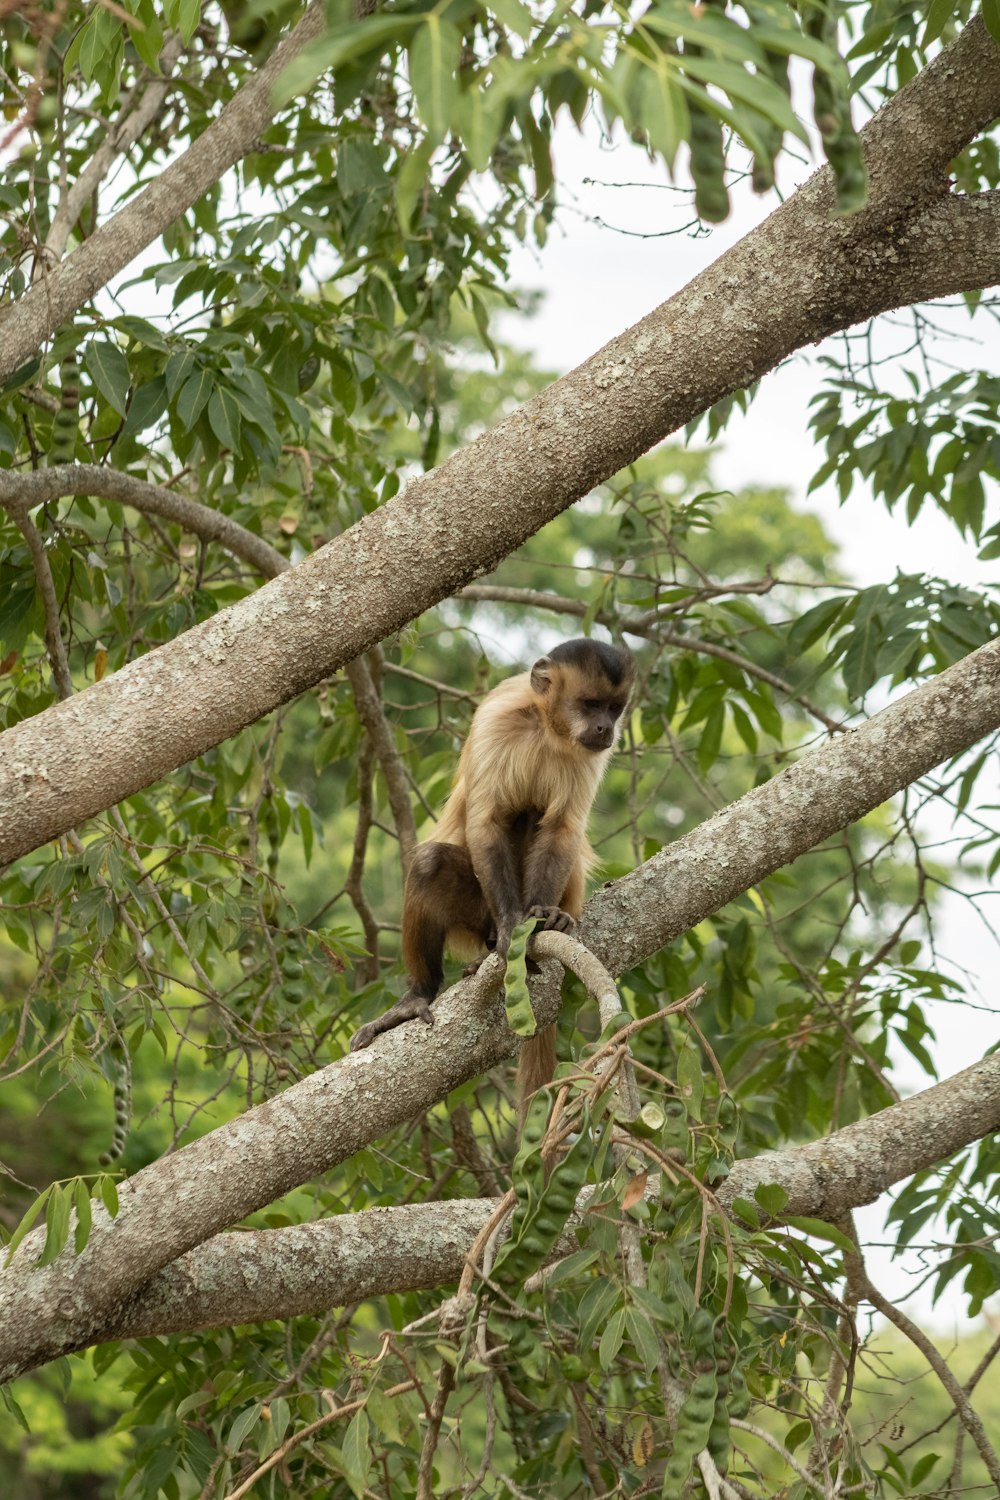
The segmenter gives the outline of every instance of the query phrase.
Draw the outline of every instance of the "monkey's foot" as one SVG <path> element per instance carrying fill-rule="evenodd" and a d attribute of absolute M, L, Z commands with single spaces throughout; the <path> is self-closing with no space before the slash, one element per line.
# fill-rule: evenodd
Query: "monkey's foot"
<path fill-rule="evenodd" d="M 555 931 L 568 933 L 574 930 L 577 925 L 576 919 L 568 913 L 556 906 L 546 906 L 537 905 L 530 907 L 526 915 L 527 919 L 536 920 L 542 923 L 541 931 Z"/>
<path fill-rule="evenodd" d="M 411 1019 L 421 1019 L 428 1025 L 433 1025 L 433 1016 L 430 1001 L 425 997 L 413 994 L 407 994 L 380 1016 L 360 1028 L 351 1039 L 350 1048 L 352 1052 L 366 1048 L 381 1034 L 393 1029 Z"/>
<path fill-rule="evenodd" d="M 463 978 L 472 977 L 477 974 L 487 957 L 492 956 L 488 954 L 472 961 L 463 968 L 462 975 Z"/>

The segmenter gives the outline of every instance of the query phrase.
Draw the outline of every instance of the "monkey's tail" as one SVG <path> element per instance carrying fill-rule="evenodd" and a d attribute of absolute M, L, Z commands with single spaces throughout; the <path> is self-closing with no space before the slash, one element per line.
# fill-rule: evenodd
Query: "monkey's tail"
<path fill-rule="evenodd" d="M 526 1042 L 520 1052 L 517 1071 L 518 1131 L 522 1128 L 531 1097 L 535 1091 L 551 1082 L 554 1075 L 556 1059 L 555 1038 L 556 1029 L 553 1024 L 536 1033 Z"/>

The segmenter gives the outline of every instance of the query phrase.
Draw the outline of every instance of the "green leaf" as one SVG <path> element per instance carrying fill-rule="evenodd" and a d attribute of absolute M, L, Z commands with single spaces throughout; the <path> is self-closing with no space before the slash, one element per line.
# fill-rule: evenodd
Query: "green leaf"
<path fill-rule="evenodd" d="M 46 1204 L 52 1190 L 51 1186 L 42 1192 L 38 1196 L 17 1225 L 8 1244 L 4 1265 L 9 1265 L 15 1252 L 30 1230 Z"/>
<path fill-rule="evenodd" d="M 186 346 L 171 353 L 167 361 L 164 371 L 164 375 L 168 397 L 172 402 L 176 397 L 178 391 L 188 377 L 195 362 L 195 354 L 191 348 Z"/>
<path fill-rule="evenodd" d="M 931 0 L 927 13 L 927 19 L 920 46 L 924 49 L 941 35 L 948 20 L 954 16 L 954 0 Z"/>
<path fill-rule="evenodd" d="M 77 1179 L 74 1188 L 74 1204 L 76 1212 L 76 1220 L 74 1242 L 74 1248 L 77 1255 L 81 1254 L 88 1241 L 92 1225 L 92 1215 L 90 1195 L 87 1184 L 81 1179 Z"/>
<path fill-rule="evenodd" d="M 396 188 L 397 216 L 404 234 L 409 236 L 418 199 L 423 192 L 427 181 L 431 158 L 435 148 L 432 140 L 427 136 L 415 149 L 407 154 L 399 171 Z"/>
<path fill-rule="evenodd" d="M 207 403 L 215 382 L 215 373 L 205 368 L 199 368 L 187 381 L 183 387 L 177 402 L 177 414 L 182 425 L 188 432 L 193 428 Z"/>
<path fill-rule="evenodd" d="M 680 144 L 687 139 L 690 131 L 690 117 L 686 99 L 678 86 L 666 61 L 660 54 L 652 59 L 643 59 L 644 67 L 638 82 L 638 122 L 648 135 L 651 146 L 659 152 L 667 166 L 672 168 Z"/>
<path fill-rule="evenodd" d="M 601 1338 L 599 1346 L 599 1361 L 603 1370 L 607 1371 L 617 1356 L 624 1338 L 626 1309 L 622 1306 L 614 1312 L 608 1321 Z"/>
<path fill-rule="evenodd" d="M 789 653 L 794 656 L 800 655 L 831 629 L 843 608 L 846 601 L 841 597 L 835 597 L 823 601 L 801 615 L 792 627 L 788 637 Z"/>
<path fill-rule="evenodd" d="M 532 33 L 533 21 L 530 11 L 518 0 L 487 0 L 488 9 L 508 28 L 523 40 L 528 40 Z"/>
<path fill-rule="evenodd" d="M 234 452 L 238 450 L 241 424 L 242 420 L 239 405 L 233 393 L 225 385 L 219 384 L 213 391 L 208 403 L 208 415 L 210 426 L 222 445 Z"/>
<path fill-rule="evenodd" d="M 1000 0 L 982 0 L 982 13 L 987 28 L 994 41 L 1000 43 Z"/>
<path fill-rule="evenodd" d="M 151 0 L 142 0 L 138 8 L 138 13 L 134 22 L 129 21 L 129 38 L 141 59 L 151 71 L 157 74 L 161 73 L 160 58 L 164 36 L 164 29 Z"/>
<path fill-rule="evenodd" d="M 230 1456 L 234 1457 L 239 1454 L 248 1435 L 260 1420 L 263 1411 L 259 1404 L 254 1404 L 243 1411 L 235 1418 L 226 1441 L 226 1450 Z"/>
<path fill-rule="evenodd" d="M 21 1408 L 11 1393 L 8 1386 L 4 1385 L 0 1387 L 0 1397 L 6 1410 L 12 1415 L 25 1432 L 30 1434 L 30 1427 Z"/>
<path fill-rule="evenodd" d="M 43 1250 L 38 1262 L 39 1267 L 49 1265 L 60 1255 L 68 1240 L 70 1198 L 66 1188 L 59 1184 L 53 1184 L 49 1192 L 46 1216 L 46 1238 Z"/>
<path fill-rule="evenodd" d="M 421 15 L 395 15 L 389 16 L 367 16 L 336 27 L 292 60 L 277 80 L 272 91 L 272 102 L 278 107 L 284 107 L 299 94 L 308 91 L 322 74 L 342 68 L 348 63 L 357 62 L 371 54 L 381 53 L 395 45 L 401 45 L 408 33 L 423 21 Z"/>
<path fill-rule="evenodd" d="M 626 1313 L 626 1323 L 630 1339 L 643 1361 L 647 1377 L 651 1376 L 657 1367 L 660 1355 L 660 1346 L 656 1332 L 650 1320 L 639 1312 L 635 1306 L 630 1306 Z"/>
<path fill-rule="evenodd" d="M 141 386 L 134 393 L 123 429 L 123 436 L 130 436 L 143 431 L 155 423 L 167 409 L 167 393 L 165 377 L 161 375 Z"/>
<path fill-rule="evenodd" d="M 910 1483 L 913 1493 L 940 1460 L 940 1456 L 935 1452 L 931 1452 L 920 1457 L 914 1465 L 910 1475 Z M 947 0 L 949 11 L 951 10 L 951 0 Z"/>
<path fill-rule="evenodd" d="M 113 1219 L 117 1216 L 119 1209 L 119 1202 L 117 1188 L 113 1178 L 105 1174 L 100 1181 L 100 1191 L 103 1203 L 107 1211 Z"/>
<path fill-rule="evenodd" d="M 809 1236 L 829 1242 L 848 1253 L 854 1252 L 856 1248 L 850 1238 L 830 1224 L 822 1220 L 805 1216 L 788 1216 L 784 1221 L 788 1227 L 794 1228 Z"/>
<path fill-rule="evenodd" d="M 457 96 L 456 121 L 458 130 L 472 166 L 476 172 L 486 172 L 499 137 L 503 123 L 504 106 L 498 90 L 472 86 Z"/>
<path fill-rule="evenodd" d="M 363 1406 L 353 1417 L 345 1433 L 342 1453 L 347 1479 L 356 1496 L 360 1496 L 364 1493 L 370 1468 L 369 1439 L 369 1419 Z"/>
<path fill-rule="evenodd" d="M 771 1217 L 779 1215 L 789 1199 L 789 1194 L 784 1188 L 777 1184 L 761 1184 L 754 1190 L 754 1198 L 757 1204 Z"/>
<path fill-rule="evenodd" d="M 200 0 L 180 0 L 176 7 L 176 24 L 185 44 L 190 42 L 199 23 L 201 11 Z"/>
<path fill-rule="evenodd" d="M 430 10 L 410 44 L 409 53 L 410 80 L 415 94 L 420 114 L 429 135 L 436 144 L 443 140 L 450 128 L 455 114 L 458 91 L 457 71 L 461 46 L 461 35 L 457 27 L 440 19 L 436 12 Z"/>
<path fill-rule="evenodd" d="M 697 1046 L 688 1038 L 681 1049 L 678 1059 L 676 1080 L 681 1099 L 684 1101 L 689 1117 L 696 1119 L 700 1118 L 704 1084 L 702 1060 Z"/>
<path fill-rule="evenodd" d="M 685 54 L 684 65 L 686 72 L 700 81 L 723 88 L 735 103 L 743 102 L 788 133 L 808 144 L 808 134 L 805 127 L 794 112 L 784 91 L 765 74 L 754 74 L 738 65 L 712 58 Z M 740 114 L 735 113 L 734 122 L 741 134 Z"/>
<path fill-rule="evenodd" d="M 94 384 L 111 407 L 121 415 L 125 415 L 130 378 L 127 360 L 119 347 L 109 341 L 94 341 L 87 345 L 84 362 Z"/>
<path fill-rule="evenodd" d="M 526 961 L 526 944 L 535 927 L 533 920 L 519 925 L 513 933 L 507 957 L 507 965 L 504 976 L 504 999 L 507 1021 L 510 1028 L 516 1035 L 527 1037 L 535 1035 L 537 1027 L 527 986 Z"/>

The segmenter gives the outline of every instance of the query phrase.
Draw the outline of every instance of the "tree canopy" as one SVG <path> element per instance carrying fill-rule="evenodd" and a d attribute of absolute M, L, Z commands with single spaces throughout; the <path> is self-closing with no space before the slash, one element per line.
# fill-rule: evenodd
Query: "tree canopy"
<path fill-rule="evenodd" d="M 928 1006 L 980 1004 L 973 979 L 938 955 L 939 895 L 969 876 L 987 896 L 1000 863 L 994 748 L 1000 724 L 1000 598 L 930 571 L 854 584 L 820 521 L 776 489 L 716 490 L 710 446 L 775 365 L 846 329 L 871 335 L 829 354 L 813 413 L 815 474 L 908 522 L 933 505 L 989 560 L 1000 555 L 995 371 L 945 368 L 923 342 L 929 300 L 951 298 L 975 333 L 992 325 L 1000 266 L 1000 7 L 877 0 L 652 0 L 652 4 L 348 3 L 3 3 L 0 240 L 0 1112 L 3 1123 L 0 1442 L 23 1497 L 480 1496 L 956 1494 L 1000 1483 L 987 1380 L 1000 1341 L 943 1352 L 875 1282 L 851 1213 L 891 1189 L 897 1247 L 921 1250 L 937 1295 L 959 1284 L 972 1318 L 998 1289 L 1000 1064 L 995 1053 L 939 1081 Z M 349 1036 L 403 990 L 398 913 L 404 868 L 444 801 L 462 740 L 483 691 L 562 637 L 624 640 L 637 657 L 638 689 L 591 827 L 601 872 L 578 931 L 519 942 L 504 987 L 496 958 L 437 1000 L 433 1027 L 411 1023 L 348 1056 Z M 561 211 L 556 123 L 594 121 L 648 152 L 695 226 L 719 223 L 749 181 L 760 223 L 648 316 L 558 379 L 501 343 L 495 315 L 520 306 L 508 270 L 513 245 L 543 239 Z M 558 1023 L 558 1073 L 517 1132 L 509 1063 L 534 1023 Z M 868 1319 L 875 1308 L 908 1343 L 893 1412 Z M 888 368 L 875 356 L 880 316 L 913 307 L 915 344 Z M 786 194 L 786 167 L 811 152 L 819 170 Z M 917 1356 L 939 1395 L 906 1402 Z M 903 1098 L 901 1057 L 927 1076 L 924 1091 Z"/>

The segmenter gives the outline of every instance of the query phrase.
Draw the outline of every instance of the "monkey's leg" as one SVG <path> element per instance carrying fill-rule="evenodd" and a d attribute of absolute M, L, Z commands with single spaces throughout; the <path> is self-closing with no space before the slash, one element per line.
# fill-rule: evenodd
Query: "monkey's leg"
<path fill-rule="evenodd" d="M 415 1017 L 433 1025 L 431 1006 L 443 980 L 443 955 L 446 933 L 453 928 L 465 929 L 484 941 L 491 920 L 467 851 L 457 846 L 430 841 L 416 848 L 406 880 L 403 908 L 403 957 L 411 982 L 406 994 L 381 1016 L 357 1030 L 350 1043 L 352 1052 L 368 1046 L 377 1036 Z"/>

